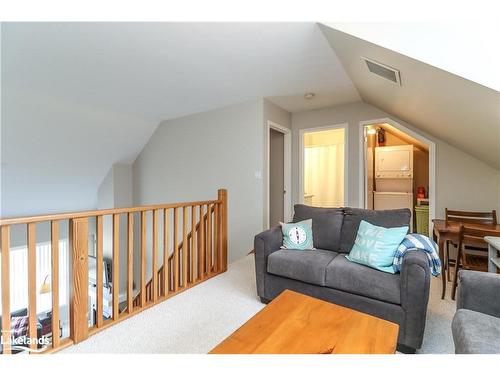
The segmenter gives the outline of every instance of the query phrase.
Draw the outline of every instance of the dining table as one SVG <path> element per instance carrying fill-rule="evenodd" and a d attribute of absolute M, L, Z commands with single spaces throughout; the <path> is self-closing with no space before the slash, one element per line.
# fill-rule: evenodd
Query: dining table
<path fill-rule="evenodd" d="M 441 275 L 442 281 L 442 294 L 441 299 L 445 299 L 447 280 L 445 271 L 447 255 L 446 242 L 450 241 L 454 243 L 458 243 L 459 237 L 460 225 L 477 230 L 483 230 L 490 235 L 492 234 L 500 236 L 500 224 L 468 223 L 453 222 L 442 219 L 433 219 L 433 239 L 438 244 L 439 250 L 439 256 L 442 266 L 442 271 Z"/>

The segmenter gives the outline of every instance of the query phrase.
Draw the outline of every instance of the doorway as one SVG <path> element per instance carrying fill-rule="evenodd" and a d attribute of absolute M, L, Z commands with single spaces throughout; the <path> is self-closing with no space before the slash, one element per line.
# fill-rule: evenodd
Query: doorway
<path fill-rule="evenodd" d="M 435 143 L 399 123 L 388 119 L 361 122 L 360 135 L 360 204 L 362 208 L 378 210 L 387 209 L 408 208 L 412 212 L 411 223 L 411 231 L 428 235 L 431 222 L 435 215 Z"/>
<path fill-rule="evenodd" d="M 346 158 L 347 146 L 346 142 L 347 130 L 346 125 L 342 125 L 320 128 L 302 130 L 300 135 L 301 165 L 301 185 L 300 198 L 303 203 L 307 205 L 321 207 L 341 207 L 345 206 L 347 190 L 346 187 L 347 176 Z"/>
<path fill-rule="evenodd" d="M 290 190 L 291 180 L 291 133 L 290 129 L 275 123 L 268 121 L 268 185 L 267 189 L 268 203 L 267 228 L 279 225 L 279 222 L 286 222 L 290 220 L 291 200 Z"/>

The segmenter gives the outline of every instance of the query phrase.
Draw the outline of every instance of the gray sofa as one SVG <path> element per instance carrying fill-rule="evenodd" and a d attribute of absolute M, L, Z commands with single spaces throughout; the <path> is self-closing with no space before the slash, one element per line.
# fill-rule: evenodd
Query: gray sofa
<path fill-rule="evenodd" d="M 500 354 L 500 275 L 497 274 L 463 270 L 459 272 L 459 281 L 457 301 L 457 310 L 452 322 L 452 331 L 456 354 Z"/>
<path fill-rule="evenodd" d="M 301 205 L 295 205 L 294 222 L 311 218 L 315 251 L 282 250 L 282 234 L 279 226 L 256 235 L 254 241 L 257 290 L 262 302 L 268 303 L 286 289 L 292 290 L 370 314 L 399 324 L 398 350 L 409 354 L 421 347 L 425 325 L 430 283 L 430 272 L 426 255 L 419 251 L 411 251 L 405 255 L 400 274 L 389 274 L 348 261 L 345 256 L 353 246 L 361 219 L 382 227 L 393 227 L 409 225 L 411 214 L 409 209 L 377 211 L 349 208 L 320 208 Z"/>

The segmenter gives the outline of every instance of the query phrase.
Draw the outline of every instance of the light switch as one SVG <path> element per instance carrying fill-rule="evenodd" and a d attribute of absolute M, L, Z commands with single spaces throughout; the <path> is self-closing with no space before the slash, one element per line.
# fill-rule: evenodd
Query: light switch
<path fill-rule="evenodd" d="M 255 179 L 260 179 L 258 180 L 262 179 L 262 171 L 255 171 L 254 174 Z"/>

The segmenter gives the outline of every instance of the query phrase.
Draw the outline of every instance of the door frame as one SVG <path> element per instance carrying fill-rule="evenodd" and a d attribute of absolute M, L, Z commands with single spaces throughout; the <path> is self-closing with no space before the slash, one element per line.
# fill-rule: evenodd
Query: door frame
<path fill-rule="evenodd" d="M 267 122 L 267 131 L 266 135 L 267 143 L 266 151 L 267 171 L 266 195 L 267 207 L 267 212 L 265 220 L 266 228 L 269 228 L 270 222 L 270 138 L 269 134 L 271 129 L 279 132 L 284 135 L 284 153 L 283 157 L 284 163 L 284 179 L 283 184 L 285 192 L 283 196 L 284 202 L 284 208 L 283 217 L 285 222 L 289 222 L 291 219 L 291 188 L 292 184 L 291 175 L 291 167 L 292 163 L 291 159 L 292 151 L 292 134 L 291 129 L 269 120 Z"/>
<path fill-rule="evenodd" d="M 366 173 L 366 158 L 365 135 L 366 126 L 374 125 L 382 123 L 386 123 L 411 136 L 412 137 L 429 146 L 429 190 L 428 194 L 429 198 L 429 228 L 432 228 L 432 221 L 435 217 L 436 203 L 436 145 L 434 141 L 423 135 L 389 118 L 373 119 L 359 122 L 359 208 L 366 208 L 367 198 Z"/>
<path fill-rule="evenodd" d="M 348 123 L 341 123 L 337 124 L 308 128 L 299 129 L 299 197 L 298 201 L 302 204 L 304 203 L 304 134 L 314 132 L 339 129 L 344 129 L 344 201 L 343 206 L 348 206 L 349 198 L 348 188 L 349 174 L 348 162 L 349 148 L 348 139 L 349 141 L 349 128 Z"/>

